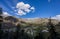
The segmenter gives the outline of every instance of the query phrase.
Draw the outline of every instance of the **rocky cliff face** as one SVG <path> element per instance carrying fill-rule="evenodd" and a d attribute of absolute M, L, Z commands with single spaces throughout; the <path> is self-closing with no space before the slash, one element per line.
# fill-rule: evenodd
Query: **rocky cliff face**
<path fill-rule="evenodd" d="M 47 23 L 49 22 L 48 18 L 35 18 L 37 19 L 33 18 L 32 19 L 24 18 L 26 19 L 22 18 L 17 18 L 10 16 L 4 18 L 4 22 L 10 22 L 14 24 L 14 23 L 17 24 L 18 23 L 25 24 L 23 23 L 27 24 L 25 23 L 35 24 L 39 24 L 44 23 L 42 24 Z M 51 22 L 54 24 L 58 24 L 59 21 L 60 23 L 60 21 L 53 19 L 51 19 Z"/>

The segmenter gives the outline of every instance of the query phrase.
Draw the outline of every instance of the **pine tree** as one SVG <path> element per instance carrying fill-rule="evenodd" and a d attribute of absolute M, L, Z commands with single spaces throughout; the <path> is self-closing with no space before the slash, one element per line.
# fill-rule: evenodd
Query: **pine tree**
<path fill-rule="evenodd" d="M 2 35 L 2 30 L 1 29 L 3 21 L 2 12 L 2 8 L 0 8 L 0 39 L 1 39 Z"/>
<path fill-rule="evenodd" d="M 19 33 L 21 26 L 20 28 L 20 24 L 19 23 L 16 27 L 16 32 L 15 39 L 18 39 L 19 37 L 20 31 Z"/>
<path fill-rule="evenodd" d="M 56 35 L 55 28 L 52 22 L 51 21 L 51 16 L 48 23 L 50 35 L 50 38 L 48 39 L 56 39 Z"/>

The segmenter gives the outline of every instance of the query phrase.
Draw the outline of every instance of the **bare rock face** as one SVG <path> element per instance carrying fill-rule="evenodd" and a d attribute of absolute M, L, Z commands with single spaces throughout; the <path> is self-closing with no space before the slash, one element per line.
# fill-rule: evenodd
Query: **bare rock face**
<path fill-rule="evenodd" d="M 11 22 L 16 24 L 17 23 L 25 24 L 23 23 L 27 24 L 25 23 L 36 24 L 44 24 L 45 22 L 45 24 L 49 22 L 48 18 L 38 18 L 34 19 L 36 18 L 29 19 L 25 18 L 26 19 L 22 18 L 18 18 L 11 16 L 6 17 L 4 18 L 4 22 Z M 53 19 L 51 19 L 51 22 L 56 25 L 56 23 L 57 25 L 59 21 L 60 23 L 60 21 Z"/>
<path fill-rule="evenodd" d="M 27 23 L 35 23 L 36 24 L 47 23 L 49 22 L 48 18 L 40 18 L 34 19 L 35 18 L 31 19 L 22 19 L 22 21 L 25 21 Z M 51 21 L 53 24 L 57 24 L 59 22 L 60 22 L 60 21 L 56 20 L 57 19 L 51 19 Z"/>
<path fill-rule="evenodd" d="M 5 21 L 6 20 L 13 22 L 18 22 L 18 19 L 12 16 L 7 16 L 9 17 L 5 17 Z"/>
<path fill-rule="evenodd" d="M 4 22 L 3 26 L 6 26 L 11 27 L 15 26 L 19 23 L 21 25 L 26 26 L 30 24 L 32 24 L 36 26 L 36 24 L 39 25 L 37 24 L 41 25 L 39 24 L 47 25 L 48 21 L 49 22 L 48 18 L 35 18 L 37 19 L 33 18 L 32 19 L 22 18 L 18 18 L 11 16 L 7 16 L 9 17 L 5 17 L 3 20 L 3 24 Z M 60 21 L 53 19 L 51 19 L 51 22 L 55 25 L 59 23 Z"/>

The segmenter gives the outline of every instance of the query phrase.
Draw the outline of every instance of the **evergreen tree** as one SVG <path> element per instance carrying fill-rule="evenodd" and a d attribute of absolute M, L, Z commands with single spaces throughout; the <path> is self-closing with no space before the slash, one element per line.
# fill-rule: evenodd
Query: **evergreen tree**
<path fill-rule="evenodd" d="M 56 39 L 56 35 L 55 28 L 53 24 L 52 22 L 51 24 L 51 16 L 48 23 L 49 29 L 50 34 L 49 39 Z"/>
<path fill-rule="evenodd" d="M 0 8 L 0 39 L 2 39 L 2 33 L 3 33 L 1 29 L 3 21 L 2 12 L 2 8 Z"/>
<path fill-rule="evenodd" d="M 37 39 L 44 39 L 43 36 L 43 34 L 41 30 L 40 31 L 36 37 L 34 38 Z"/>
<path fill-rule="evenodd" d="M 21 26 L 20 28 L 20 24 L 19 24 L 15 27 L 17 27 L 16 32 L 15 39 L 18 39 L 19 37 L 20 31 L 19 33 Z"/>

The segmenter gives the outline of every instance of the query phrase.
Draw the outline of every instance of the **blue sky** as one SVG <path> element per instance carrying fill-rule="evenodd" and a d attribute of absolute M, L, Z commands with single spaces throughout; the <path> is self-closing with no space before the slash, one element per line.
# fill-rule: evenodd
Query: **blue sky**
<path fill-rule="evenodd" d="M 37 17 L 42 18 L 46 18 L 51 17 L 49 16 L 56 17 L 58 15 L 60 15 L 60 0 L 0 0 L 0 8 L 1 6 L 3 8 L 3 12 L 10 14 L 10 15 L 22 18 L 33 18 Z M 21 11 L 20 13 L 19 11 L 20 15 L 17 15 L 19 10 L 20 12 L 21 10 L 20 11 L 21 7 L 20 5 L 18 8 L 16 7 L 18 3 L 24 3 L 26 6 L 26 4 L 30 5 L 30 8 L 29 7 L 28 11 L 25 12 L 24 10 L 24 14 L 21 15 Z M 32 8 L 33 6 L 33 9 L 30 9 Z M 19 7 L 20 7 L 20 8 L 19 9 Z"/>

